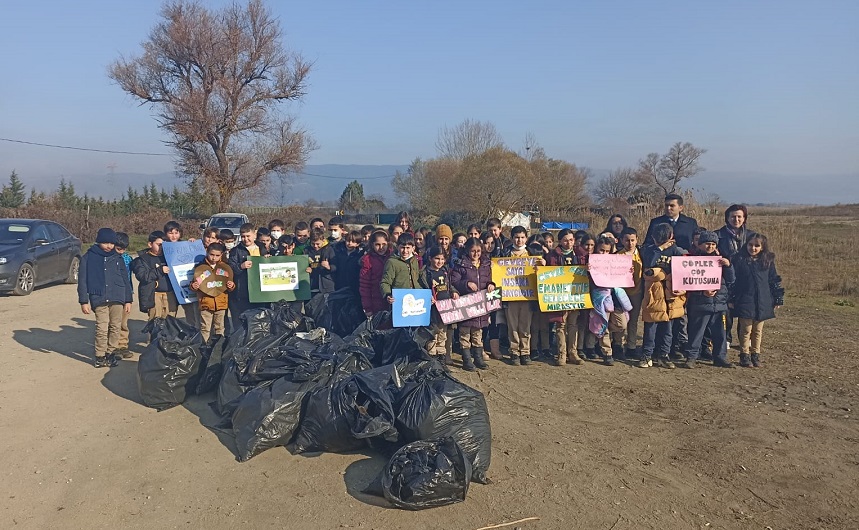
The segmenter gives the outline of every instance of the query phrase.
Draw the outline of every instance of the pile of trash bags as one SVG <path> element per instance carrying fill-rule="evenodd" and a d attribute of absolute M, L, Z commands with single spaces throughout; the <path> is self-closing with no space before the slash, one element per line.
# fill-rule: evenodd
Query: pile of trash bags
<path fill-rule="evenodd" d="M 182 403 L 188 395 L 205 393 L 217 386 L 217 399 L 211 405 L 222 418 L 219 427 L 233 431 L 239 460 L 244 462 L 270 448 L 284 446 L 292 453 L 347 452 L 371 448 L 391 457 L 380 477 L 384 497 L 395 506 L 407 509 L 422 509 L 463 501 L 470 481 L 486 484 L 491 455 L 491 428 L 484 395 L 453 378 L 424 348 L 431 336 L 426 328 L 391 328 L 390 314 L 377 314 L 370 322 L 345 307 L 359 302 L 339 292 L 318 296 L 308 302 L 305 316 L 283 301 L 268 308 L 248 310 L 242 316 L 243 326 L 224 340 L 217 336 L 204 345 L 198 331 L 173 317 L 150 322 L 152 341 L 138 363 L 138 386 L 145 405 L 162 410 Z M 316 322 L 326 322 L 330 327 L 317 327 Z"/>

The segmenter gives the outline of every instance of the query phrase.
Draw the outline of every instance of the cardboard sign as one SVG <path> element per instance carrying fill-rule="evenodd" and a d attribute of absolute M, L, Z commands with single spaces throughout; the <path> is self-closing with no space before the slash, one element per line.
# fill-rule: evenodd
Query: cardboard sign
<path fill-rule="evenodd" d="M 504 301 L 528 301 L 537 299 L 536 270 L 538 257 L 526 257 L 492 258 L 492 281 L 501 291 L 501 296 Z"/>
<path fill-rule="evenodd" d="M 590 294 L 590 284 L 587 269 L 583 266 L 576 265 L 572 266 L 557 266 L 537 267 L 537 282 L 538 300 L 541 312 L 566 311 L 573 310 L 588 309 L 593 307 Z"/>
<path fill-rule="evenodd" d="M 162 249 L 166 263 L 169 268 L 169 277 L 179 304 L 187 304 L 197 301 L 197 294 L 189 288 L 193 281 L 194 271 L 197 264 L 205 259 L 205 251 L 201 239 L 193 242 L 184 241 L 174 242 L 163 242 Z"/>
<path fill-rule="evenodd" d="M 632 255 L 608 254 L 591 254 L 588 259 L 590 276 L 596 286 L 605 288 L 618 287 L 634 287 L 634 282 L 632 272 Z"/>
<path fill-rule="evenodd" d="M 456 299 L 436 300 L 435 306 L 439 313 L 444 324 L 450 324 L 463 321 L 482 316 L 501 309 L 501 290 L 496 288 L 494 291 L 483 290 L 465 295 L 461 295 Z"/>
<path fill-rule="evenodd" d="M 408 327 L 429 326 L 432 303 L 432 290 L 428 289 L 393 289 L 392 294 L 394 301 L 392 311 L 393 323 L 394 327 Z"/>
<path fill-rule="evenodd" d="M 688 255 L 671 258 L 672 289 L 676 291 L 717 291 L 721 288 L 722 266 L 718 263 L 722 256 L 695 256 Z"/>
<path fill-rule="evenodd" d="M 233 273 L 231 268 L 226 263 L 220 262 L 214 268 L 205 263 L 198 265 L 194 270 L 193 275 L 195 281 L 199 282 L 198 291 L 209 296 L 215 297 L 227 291 L 227 283 L 233 279 Z"/>
<path fill-rule="evenodd" d="M 306 271 L 309 263 L 307 256 L 282 256 L 262 257 L 252 256 L 248 258 L 253 264 L 251 268 L 247 270 L 249 301 L 253 303 L 266 302 L 306 300 L 311 299 L 310 276 Z"/>

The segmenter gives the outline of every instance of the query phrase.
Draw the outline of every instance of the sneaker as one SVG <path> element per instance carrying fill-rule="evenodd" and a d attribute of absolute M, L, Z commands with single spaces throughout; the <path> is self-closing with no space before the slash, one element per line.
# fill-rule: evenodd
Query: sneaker
<path fill-rule="evenodd" d="M 694 360 L 688 360 L 681 364 L 680 363 L 680 367 L 688 369 L 694 369 L 696 366 L 696 361 Z"/>
<path fill-rule="evenodd" d="M 596 353 L 594 349 L 590 348 L 587 348 L 583 350 L 584 357 L 585 357 L 589 360 L 595 360 L 600 358 L 600 355 Z"/>
<path fill-rule="evenodd" d="M 643 359 L 638 362 L 636 366 L 640 368 L 645 368 L 652 367 L 652 360 L 648 359 Z"/>
<path fill-rule="evenodd" d="M 511 353 L 510 362 L 513 366 L 519 366 L 522 364 L 518 355 L 512 355 Z"/>
<path fill-rule="evenodd" d="M 623 347 L 618 345 L 612 345 L 612 356 L 619 361 L 626 361 L 626 356 L 625 351 Z"/>
<path fill-rule="evenodd" d="M 541 355 L 544 359 L 551 359 L 553 356 L 552 350 L 545 349 L 547 350 L 545 350 L 540 351 Z"/>
<path fill-rule="evenodd" d="M 732 368 L 735 366 L 731 363 L 726 361 L 720 361 L 714 360 L 713 365 L 714 367 L 723 368 Z"/>
<path fill-rule="evenodd" d="M 671 361 L 669 357 L 660 357 L 658 360 L 658 366 L 661 368 L 669 369 L 673 369 L 675 368 L 675 364 Z"/>
<path fill-rule="evenodd" d="M 128 348 L 121 348 L 117 350 L 116 349 L 115 354 L 118 358 L 125 359 L 131 358 L 133 354 L 132 354 Z"/>
<path fill-rule="evenodd" d="M 106 362 L 108 367 L 114 367 L 118 366 L 119 362 L 119 358 L 118 354 L 114 353 L 111 354 L 107 356 L 106 357 Z"/>
<path fill-rule="evenodd" d="M 751 363 L 753 367 L 757 368 L 761 367 L 760 358 L 760 354 L 754 353 L 752 354 L 751 355 Z"/>
<path fill-rule="evenodd" d="M 740 356 L 740 366 L 745 367 L 750 367 L 752 366 L 749 354 L 745 354 L 741 353 Z"/>
<path fill-rule="evenodd" d="M 526 354 L 525 355 L 521 355 L 520 358 L 521 365 L 530 365 L 532 361 L 530 355 Z"/>
<path fill-rule="evenodd" d="M 96 356 L 93 365 L 95 368 L 99 368 L 106 367 L 107 365 L 107 361 L 106 357 L 102 356 Z"/>
<path fill-rule="evenodd" d="M 614 361 L 613 356 L 606 356 L 603 361 L 603 364 L 607 366 L 612 366 L 614 365 Z"/>

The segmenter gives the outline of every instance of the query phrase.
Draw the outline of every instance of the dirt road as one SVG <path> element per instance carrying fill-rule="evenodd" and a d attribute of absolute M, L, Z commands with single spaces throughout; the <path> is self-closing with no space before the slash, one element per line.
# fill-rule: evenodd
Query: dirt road
<path fill-rule="evenodd" d="M 638 369 L 628 365 L 555 368 L 543 363 L 516 368 L 493 362 L 488 372 L 455 374 L 487 395 L 493 428 L 492 485 L 472 485 L 466 503 L 415 513 L 386 508 L 360 491 L 374 478 L 383 460 L 371 454 L 292 456 L 283 448 L 272 449 L 241 465 L 235 460 L 231 438 L 209 428 L 216 420 L 208 405 L 214 395 L 194 399 L 184 406 L 160 413 L 140 405 L 136 387 L 136 356 L 107 371 L 91 367 L 94 320 L 80 313 L 73 286 L 42 287 L 27 298 L 0 297 L 0 343 L 5 367 L 0 373 L 0 430 L 4 439 L 0 460 L 0 527 L 5 528 L 363 528 L 473 529 L 534 516 L 541 520 L 519 524 L 524 530 L 573 528 L 619 530 L 652 528 L 859 529 L 859 415 L 859 360 L 855 345 L 856 309 L 837 308 L 825 316 L 812 308 L 787 307 L 765 329 L 765 368 L 724 370 L 705 366 L 695 370 Z M 141 340 L 142 314 L 134 309 L 132 338 Z M 816 339 L 804 331 L 813 322 Z"/>

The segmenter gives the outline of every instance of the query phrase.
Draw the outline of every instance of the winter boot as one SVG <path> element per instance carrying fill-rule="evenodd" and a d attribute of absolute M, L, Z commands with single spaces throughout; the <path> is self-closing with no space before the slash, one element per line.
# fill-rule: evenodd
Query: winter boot
<path fill-rule="evenodd" d="M 567 364 L 581 365 L 584 364 L 584 361 L 578 353 L 575 350 L 567 354 L 566 359 Z"/>
<path fill-rule="evenodd" d="M 740 353 L 740 366 L 745 367 L 750 367 L 752 366 L 749 354 Z"/>
<path fill-rule="evenodd" d="M 475 364 L 477 368 L 482 369 L 487 369 L 488 367 L 483 357 L 483 348 L 472 348 L 471 350 L 473 359 L 473 363 Z"/>
<path fill-rule="evenodd" d="M 494 360 L 502 360 L 502 357 L 500 345 L 500 339 L 490 339 L 489 343 L 490 351 L 490 358 Z"/>
<path fill-rule="evenodd" d="M 760 354 L 756 353 L 752 353 L 751 356 L 751 363 L 753 367 L 757 368 L 761 367 L 760 358 Z"/>
<path fill-rule="evenodd" d="M 451 366 L 454 364 L 452 359 L 451 357 L 451 353 L 452 352 L 448 351 L 444 354 L 443 363 L 443 364 L 447 366 Z"/>
<path fill-rule="evenodd" d="M 475 371 L 476 369 L 475 365 L 472 359 L 471 352 L 469 349 L 462 348 L 462 354 L 461 352 L 462 360 L 462 369 L 466 371 Z"/>

